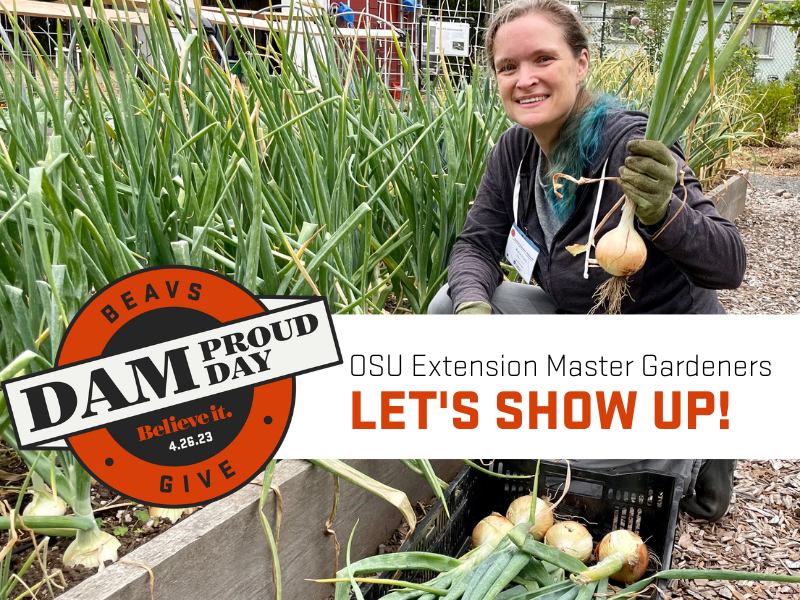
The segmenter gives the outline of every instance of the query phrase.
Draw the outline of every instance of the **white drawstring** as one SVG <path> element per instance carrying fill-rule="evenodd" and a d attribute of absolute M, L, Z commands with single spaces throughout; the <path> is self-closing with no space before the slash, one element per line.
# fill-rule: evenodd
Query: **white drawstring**
<path fill-rule="evenodd" d="M 593 214 L 587 245 L 584 272 L 584 279 L 588 279 L 589 275 L 588 273 L 590 256 L 594 231 L 596 226 L 603 189 L 605 181 L 606 168 L 608 161 L 608 157 L 604 164 L 601 176 L 601 180 L 599 183 L 599 187 Z M 518 184 L 519 182 L 519 174 L 518 176 Z"/>

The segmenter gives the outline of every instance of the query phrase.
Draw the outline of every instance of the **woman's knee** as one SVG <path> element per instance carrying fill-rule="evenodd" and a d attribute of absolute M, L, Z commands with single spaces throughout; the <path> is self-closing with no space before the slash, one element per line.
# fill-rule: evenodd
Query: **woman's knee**
<path fill-rule="evenodd" d="M 445 284 L 436 294 L 430 303 L 427 310 L 427 314 L 453 314 L 453 310 L 452 301 L 448 293 L 449 285 Z"/>
<path fill-rule="evenodd" d="M 531 285 L 507 282 L 502 282 L 496 290 L 492 299 L 493 310 L 501 314 L 556 314 L 557 307 L 543 290 L 539 287 Z"/>

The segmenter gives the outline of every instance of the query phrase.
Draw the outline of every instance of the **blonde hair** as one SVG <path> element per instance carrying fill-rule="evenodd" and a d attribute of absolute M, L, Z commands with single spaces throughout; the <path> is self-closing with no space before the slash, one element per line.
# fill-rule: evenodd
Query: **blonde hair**
<path fill-rule="evenodd" d="M 571 48 L 575 58 L 580 57 L 583 49 L 589 50 L 589 39 L 588 34 L 580 19 L 579 15 L 564 4 L 559 0 L 516 0 L 504 6 L 494 15 L 487 29 L 485 36 L 485 52 L 487 61 L 492 73 L 496 75 L 494 61 L 495 41 L 498 30 L 504 25 L 519 18 L 532 14 L 543 14 L 555 25 L 561 29 L 566 43 Z M 575 108 L 579 110 L 589 105 L 595 99 L 582 82 L 576 99 Z"/>

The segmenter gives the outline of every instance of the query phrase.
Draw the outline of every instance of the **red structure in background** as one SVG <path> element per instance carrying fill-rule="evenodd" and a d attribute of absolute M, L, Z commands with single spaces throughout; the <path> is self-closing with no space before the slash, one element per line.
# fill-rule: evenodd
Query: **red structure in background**
<path fill-rule="evenodd" d="M 364 15 L 356 14 L 353 27 L 364 28 L 368 27 L 373 30 L 384 30 L 388 29 L 387 21 L 400 31 L 405 33 L 405 38 L 400 38 L 400 45 L 404 52 L 410 43 L 416 56 L 418 30 L 414 12 L 406 11 L 402 6 L 402 0 L 344 0 L 355 13 L 365 12 L 380 19 L 369 18 Z M 403 83 L 403 66 L 393 39 L 371 41 L 378 64 L 384 74 L 387 85 L 392 91 L 394 98 L 399 99 Z M 368 41 L 360 40 L 361 49 L 366 53 Z"/>
<path fill-rule="evenodd" d="M 403 0 L 342 0 L 354 14 L 352 28 L 386 32 L 390 29 L 388 22 L 398 31 L 399 44 L 404 53 L 410 44 L 415 58 L 418 51 L 418 25 L 419 11 L 408 10 L 403 7 Z M 368 55 L 370 44 L 376 58 L 376 65 L 386 84 L 396 99 L 400 98 L 404 76 L 404 69 L 393 39 L 384 37 L 369 39 L 359 38 L 359 46 L 364 53 Z M 261 10 L 270 6 L 270 0 L 222 0 L 223 5 L 229 6 L 233 3 L 237 8 L 252 11 Z M 332 12 L 331 7 L 339 3 L 339 0 L 295 0 L 295 4 L 311 4 L 315 2 Z M 272 1 L 272 5 L 276 11 L 290 4 L 290 0 Z M 217 0 L 201 0 L 201 5 L 217 7 Z M 330 21 L 340 26 L 348 26 L 343 18 Z M 405 0 L 408 4 L 420 6 L 421 0 Z M 416 69 L 417 65 L 411 64 L 412 69 Z"/>

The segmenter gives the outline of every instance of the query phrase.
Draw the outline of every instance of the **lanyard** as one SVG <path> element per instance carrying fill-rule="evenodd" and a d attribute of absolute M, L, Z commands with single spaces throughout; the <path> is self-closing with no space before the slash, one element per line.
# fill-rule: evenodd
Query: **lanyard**
<path fill-rule="evenodd" d="M 587 247 L 586 258 L 584 268 L 584 279 L 588 279 L 589 258 L 594 230 L 596 226 L 602 194 L 604 187 L 606 170 L 608 157 L 603 166 L 602 172 L 592 218 L 591 228 L 589 234 L 589 238 L 587 242 L 588 248 Z M 518 224 L 519 197 L 520 187 L 520 179 L 521 169 L 525 159 L 523 158 L 518 168 L 513 193 L 513 202 L 514 224 Z"/>
<path fill-rule="evenodd" d="M 518 207 L 519 203 L 520 181 L 521 169 L 527 157 L 531 151 L 532 141 L 527 145 L 521 161 L 520 162 L 517 173 L 513 193 L 513 202 L 514 224 L 518 224 Z"/>
<path fill-rule="evenodd" d="M 520 177 L 522 165 L 524 162 L 524 157 L 520 164 L 517 173 L 513 193 L 513 204 L 514 220 L 514 224 L 518 224 L 518 206 L 519 202 L 520 182 Z"/>

